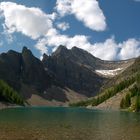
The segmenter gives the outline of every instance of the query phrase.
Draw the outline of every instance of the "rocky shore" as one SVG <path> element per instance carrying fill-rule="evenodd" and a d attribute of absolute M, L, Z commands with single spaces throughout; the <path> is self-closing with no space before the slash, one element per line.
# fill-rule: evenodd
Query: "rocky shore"
<path fill-rule="evenodd" d="M 21 107 L 15 104 L 13 104 L 2 102 L 0 102 L 0 110 L 10 108 Z"/>

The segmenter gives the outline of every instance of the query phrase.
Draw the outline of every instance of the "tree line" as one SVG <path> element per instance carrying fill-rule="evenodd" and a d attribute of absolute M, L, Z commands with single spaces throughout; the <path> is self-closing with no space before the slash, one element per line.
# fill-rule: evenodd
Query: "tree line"
<path fill-rule="evenodd" d="M 140 74 L 137 74 L 135 79 L 136 79 L 135 83 L 136 82 L 133 87 L 129 89 L 129 91 L 124 98 L 123 97 L 120 103 L 120 108 L 122 109 L 126 109 L 130 107 L 131 106 L 133 111 L 137 112 L 140 111 Z M 133 97 L 134 101 L 132 103 L 132 99 Z"/>
<path fill-rule="evenodd" d="M 100 104 L 110 98 L 117 94 L 119 92 L 120 92 L 126 88 L 127 88 L 131 85 L 136 81 L 137 76 L 133 76 L 130 78 L 128 78 L 124 80 L 110 88 L 106 90 L 101 94 L 97 94 L 99 95 L 91 99 L 85 100 L 87 101 L 82 101 L 75 103 L 70 104 L 70 106 L 76 107 L 76 106 L 78 107 L 79 106 L 83 107 L 81 106 L 87 106 L 89 105 L 96 106 Z"/>

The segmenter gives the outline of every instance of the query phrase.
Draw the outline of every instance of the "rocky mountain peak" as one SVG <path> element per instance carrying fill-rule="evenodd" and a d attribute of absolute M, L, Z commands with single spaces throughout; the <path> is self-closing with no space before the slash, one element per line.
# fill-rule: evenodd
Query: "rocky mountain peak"
<path fill-rule="evenodd" d="M 84 52 L 88 53 L 82 49 L 79 48 L 75 46 L 74 47 L 73 46 L 71 50 L 74 52 L 78 52 L 76 51 L 80 52 L 84 53 Z"/>
<path fill-rule="evenodd" d="M 43 59 L 47 60 L 49 56 L 48 55 L 44 53 L 43 55 Z"/>
<path fill-rule="evenodd" d="M 14 54 L 12 55 L 17 54 L 17 52 L 13 50 L 9 50 L 8 53 L 9 54 L 11 55 Z"/>
<path fill-rule="evenodd" d="M 33 55 L 31 51 L 30 52 L 30 48 L 29 50 L 25 45 L 22 50 L 22 54 L 27 55 Z"/>
<path fill-rule="evenodd" d="M 69 53 L 69 50 L 65 47 L 67 46 L 60 45 L 52 55 L 53 56 L 65 55 L 65 54 Z"/>

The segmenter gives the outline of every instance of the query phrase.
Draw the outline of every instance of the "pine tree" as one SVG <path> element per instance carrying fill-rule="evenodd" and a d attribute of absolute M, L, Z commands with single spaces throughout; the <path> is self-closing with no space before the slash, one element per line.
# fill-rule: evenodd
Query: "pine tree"
<path fill-rule="evenodd" d="M 124 104 L 125 108 L 126 108 L 130 107 L 131 103 L 131 98 L 129 94 L 127 94 L 125 98 L 125 106 Z"/>
<path fill-rule="evenodd" d="M 139 94 L 137 94 L 135 103 L 134 107 L 134 111 L 138 112 L 139 110 L 140 112 L 140 105 L 139 98 Z"/>
<path fill-rule="evenodd" d="M 123 97 L 120 103 L 120 108 L 123 109 L 124 109 L 124 99 Z"/>

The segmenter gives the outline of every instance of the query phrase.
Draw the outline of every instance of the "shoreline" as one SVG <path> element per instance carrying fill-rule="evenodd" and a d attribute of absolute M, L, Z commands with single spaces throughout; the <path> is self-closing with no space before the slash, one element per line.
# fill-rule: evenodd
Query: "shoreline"
<path fill-rule="evenodd" d="M 69 108 L 69 106 L 34 106 L 28 105 L 22 106 L 14 104 L 7 103 L 1 102 L 0 103 L 0 110 L 9 109 L 15 108 L 26 107 L 24 108 L 29 107 L 64 107 Z M 119 109 L 105 108 L 101 108 L 89 106 L 83 108 L 91 110 L 109 111 L 118 111 L 116 112 L 120 111 L 121 113 L 121 111 L 126 112 L 134 112 L 136 111 L 132 111 L 125 109 Z M 75 107 L 78 108 L 80 107 Z"/>
<path fill-rule="evenodd" d="M 7 103 L 3 102 L 0 102 L 0 110 L 2 110 L 10 108 L 15 108 L 22 107 L 22 106 L 14 104 Z"/>

